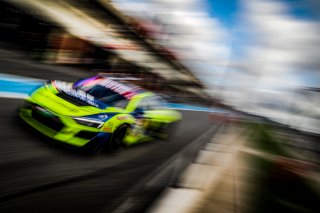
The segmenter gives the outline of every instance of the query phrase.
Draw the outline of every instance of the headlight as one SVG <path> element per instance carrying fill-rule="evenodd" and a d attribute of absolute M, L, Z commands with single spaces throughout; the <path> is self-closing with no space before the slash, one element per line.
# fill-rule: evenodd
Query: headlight
<path fill-rule="evenodd" d="M 91 127 L 100 128 L 101 128 L 104 123 L 105 122 L 103 122 L 99 120 L 89 118 L 79 117 L 73 117 L 74 120 L 79 124 Z"/>

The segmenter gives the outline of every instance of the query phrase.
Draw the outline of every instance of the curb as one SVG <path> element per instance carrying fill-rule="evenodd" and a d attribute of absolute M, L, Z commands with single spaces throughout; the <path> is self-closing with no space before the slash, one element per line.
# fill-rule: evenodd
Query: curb
<path fill-rule="evenodd" d="M 233 126 L 225 132 L 220 130 L 217 135 L 200 150 L 194 162 L 190 164 L 182 174 L 176 188 L 168 187 L 156 202 L 151 207 L 148 212 L 153 213 L 165 213 L 169 212 L 182 213 L 196 212 L 197 208 L 205 201 L 210 192 L 214 191 L 219 184 L 226 173 L 231 166 L 241 145 L 242 145 L 241 140 L 237 140 L 243 131 L 243 128 L 239 129 Z"/>

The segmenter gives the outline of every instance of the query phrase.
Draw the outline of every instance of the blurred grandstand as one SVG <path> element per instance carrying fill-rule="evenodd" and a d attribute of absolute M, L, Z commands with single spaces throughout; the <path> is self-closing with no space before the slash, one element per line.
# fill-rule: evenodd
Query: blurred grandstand
<path fill-rule="evenodd" d="M 190 102 L 200 104 L 210 104 L 210 96 L 204 91 L 205 87 L 194 75 L 189 69 L 179 62 L 179 56 L 168 48 L 155 41 L 152 36 L 157 33 L 157 29 L 146 22 L 125 15 L 115 8 L 109 1 L 67 0 L 50 1 L 36 0 L 25 1 L 13 0 L 0 1 L 0 40 L 11 44 L 13 48 L 25 52 L 34 59 L 46 63 L 57 64 L 77 67 L 92 73 L 104 72 L 114 77 L 120 77 L 132 78 L 136 84 L 172 97 L 175 102 Z"/>

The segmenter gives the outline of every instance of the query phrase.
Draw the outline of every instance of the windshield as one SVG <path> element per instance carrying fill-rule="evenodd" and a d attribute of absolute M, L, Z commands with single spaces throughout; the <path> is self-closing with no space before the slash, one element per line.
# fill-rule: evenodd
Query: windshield
<path fill-rule="evenodd" d="M 108 105 L 109 106 L 113 106 L 118 107 L 125 108 L 128 102 L 128 99 L 124 96 L 118 92 L 114 90 L 111 89 L 113 88 L 108 88 L 106 82 L 107 84 L 106 79 L 102 78 L 98 76 L 99 77 L 94 77 L 76 82 L 74 85 L 75 89 L 83 91 L 92 96 L 96 99 Z"/>

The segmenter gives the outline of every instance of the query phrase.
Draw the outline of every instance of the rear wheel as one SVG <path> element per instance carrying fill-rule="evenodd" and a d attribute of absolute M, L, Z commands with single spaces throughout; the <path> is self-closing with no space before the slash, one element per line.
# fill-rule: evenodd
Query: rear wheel
<path fill-rule="evenodd" d="M 168 140 L 173 137 L 176 133 L 178 126 L 179 123 L 178 122 L 174 122 L 172 123 L 166 124 L 156 131 L 155 136 L 158 139 L 164 140 Z"/>

